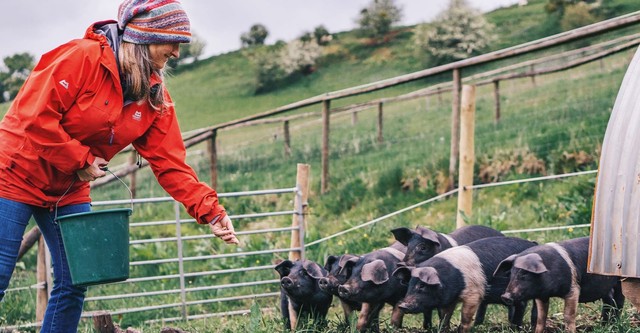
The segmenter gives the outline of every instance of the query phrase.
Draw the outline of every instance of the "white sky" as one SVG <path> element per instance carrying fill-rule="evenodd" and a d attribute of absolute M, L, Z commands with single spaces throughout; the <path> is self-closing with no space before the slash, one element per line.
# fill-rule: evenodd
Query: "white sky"
<path fill-rule="evenodd" d="M 190 18 L 192 31 L 207 43 L 202 58 L 237 50 L 240 46 L 240 35 L 248 31 L 253 24 L 259 23 L 264 25 L 269 33 L 266 43 L 271 44 L 278 40 L 290 41 L 322 24 L 332 33 L 351 30 L 358 26 L 355 22 L 361 9 L 374 0 L 181 0 Z M 0 0 L 0 58 L 27 51 L 39 59 L 40 55 L 72 39 L 82 37 L 86 28 L 94 22 L 109 19 L 116 19 L 118 7 L 122 0 Z M 403 10 L 401 25 L 411 25 L 431 20 L 446 8 L 449 0 L 395 0 Z M 467 0 L 471 6 L 484 12 L 500 7 L 515 4 L 519 0 Z"/>

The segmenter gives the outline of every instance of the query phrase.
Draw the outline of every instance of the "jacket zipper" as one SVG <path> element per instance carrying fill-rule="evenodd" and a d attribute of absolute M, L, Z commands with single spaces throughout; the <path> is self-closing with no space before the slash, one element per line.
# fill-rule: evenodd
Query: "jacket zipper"
<path fill-rule="evenodd" d="M 115 130 L 113 126 L 110 128 L 111 132 L 109 140 L 109 145 L 111 146 L 113 143 L 114 138 L 115 134 Z"/>

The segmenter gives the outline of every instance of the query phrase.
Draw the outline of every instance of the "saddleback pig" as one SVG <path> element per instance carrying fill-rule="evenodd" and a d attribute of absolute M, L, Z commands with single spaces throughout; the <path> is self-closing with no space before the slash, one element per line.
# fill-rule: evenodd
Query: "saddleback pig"
<path fill-rule="evenodd" d="M 346 260 L 340 274 L 349 275 L 346 281 L 338 287 L 339 298 L 349 301 L 362 303 L 356 327 L 358 331 L 371 330 L 375 332 L 379 331 L 379 314 L 385 303 L 392 305 L 393 309 L 391 317 L 391 324 L 395 327 L 401 327 L 403 314 L 395 304 L 403 297 L 407 288 L 401 284 L 399 280 L 392 277 L 392 273 L 405 254 L 406 247 L 399 242 L 395 242 L 391 246 L 357 257 Z"/>
<path fill-rule="evenodd" d="M 339 286 L 347 281 L 351 274 L 351 268 L 343 270 L 346 261 L 358 257 L 350 254 L 345 254 L 340 256 L 334 256 L 332 255 L 327 258 L 324 269 L 328 272 L 326 276 L 322 278 L 318 281 L 320 289 L 326 292 L 336 296 L 340 299 L 341 304 L 345 318 L 345 320 L 348 324 L 350 315 L 355 310 L 361 310 L 362 305 L 360 302 L 350 301 L 339 296 L 338 289 Z"/>
<path fill-rule="evenodd" d="M 480 225 L 469 225 L 457 229 L 449 234 L 439 233 L 428 228 L 419 226 L 413 230 L 403 227 L 391 230 L 396 240 L 406 246 L 407 250 L 403 261 L 406 266 L 414 266 L 432 257 L 436 254 L 446 249 L 456 246 L 466 244 L 479 239 L 490 237 L 504 236 L 502 233 L 492 228 Z"/>
<path fill-rule="evenodd" d="M 413 230 L 402 227 L 391 230 L 396 240 L 408 247 L 403 261 L 405 266 L 414 266 L 432 257 L 436 254 L 444 250 L 454 246 L 463 245 L 482 238 L 504 236 L 501 232 L 486 226 L 478 225 L 469 225 L 457 229 L 449 234 L 445 234 L 437 232 L 425 227 L 418 226 Z M 475 320 L 476 325 L 483 324 L 487 306 L 483 303 L 479 308 Z M 430 310 L 429 313 L 425 313 L 425 329 L 431 327 L 431 318 L 432 314 Z"/>
<path fill-rule="evenodd" d="M 323 324 L 334 296 L 319 289 L 318 280 L 326 276 L 328 272 L 316 263 L 312 261 L 303 259 L 294 262 L 290 260 L 285 260 L 275 267 L 281 278 L 281 312 L 287 329 L 295 330 L 297 326 L 298 320 L 305 320 L 312 319 L 317 324 Z"/>
<path fill-rule="evenodd" d="M 443 314 L 439 330 L 444 331 L 449 329 L 450 319 L 458 303 L 462 301 L 461 322 L 458 332 L 470 332 L 473 318 L 482 303 L 491 304 L 504 304 L 500 297 L 503 293 L 508 283 L 508 278 L 493 278 L 493 273 L 500 262 L 509 256 L 520 252 L 537 244 L 520 238 L 499 236 L 481 239 L 473 242 L 444 250 L 426 261 L 421 263 L 415 267 L 401 266 L 392 274 L 408 286 L 406 296 L 398 303 L 398 307 L 405 313 L 423 313 L 438 309 Z M 515 303 L 509 310 L 509 321 L 516 326 L 521 326 L 526 306 L 525 302 Z"/>
<path fill-rule="evenodd" d="M 549 304 L 550 297 L 559 297 L 564 299 L 564 313 L 565 331 L 572 332 L 576 331 L 575 317 L 577 313 L 578 303 L 591 302 L 598 300 L 603 301 L 602 318 L 603 323 L 614 317 L 618 317 L 624 304 L 624 297 L 622 293 L 619 277 L 598 275 L 587 273 L 587 262 L 589 247 L 589 237 L 583 237 L 555 243 L 549 243 L 532 247 L 520 253 L 511 256 L 502 261 L 495 272 L 496 276 L 504 275 L 510 277 L 510 281 L 502 297 L 506 303 L 519 302 L 535 298 L 538 314 L 535 332 L 539 333 L 544 332 Z"/>

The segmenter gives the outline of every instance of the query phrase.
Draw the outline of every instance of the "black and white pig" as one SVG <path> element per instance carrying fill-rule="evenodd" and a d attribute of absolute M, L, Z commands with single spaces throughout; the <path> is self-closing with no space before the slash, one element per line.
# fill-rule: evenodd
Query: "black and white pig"
<path fill-rule="evenodd" d="M 417 226 L 414 230 L 403 227 L 391 230 L 396 240 L 408 247 L 403 261 L 405 266 L 414 266 L 427 260 L 443 250 L 459 245 L 463 245 L 482 238 L 505 236 L 500 232 L 490 227 L 479 225 L 468 225 L 457 229 L 449 234 L 443 234 L 422 226 Z M 487 305 L 483 303 L 479 308 L 475 318 L 475 325 L 482 324 L 484 321 Z M 425 319 L 424 328 L 426 329 L 430 327 L 432 312 L 424 313 Z"/>
<path fill-rule="evenodd" d="M 360 302 L 350 301 L 341 297 L 338 292 L 338 287 L 347 281 L 351 274 L 351 269 L 343 269 L 345 265 L 345 262 L 351 259 L 357 258 L 357 256 L 348 254 L 337 256 L 329 255 L 325 263 L 324 269 L 328 272 L 326 276 L 322 278 L 318 281 L 320 289 L 326 292 L 338 297 L 340 300 L 346 322 L 348 322 L 351 313 L 355 310 L 361 310 L 362 305 Z"/>
<path fill-rule="evenodd" d="M 304 320 L 313 319 L 316 324 L 323 324 L 334 296 L 319 289 L 318 280 L 327 275 L 327 271 L 315 262 L 303 259 L 294 262 L 290 260 L 285 260 L 278 264 L 275 268 L 281 279 L 281 312 L 287 329 L 294 330 L 297 326 L 299 320 Z"/>
<path fill-rule="evenodd" d="M 502 233 L 492 228 L 480 225 L 469 225 L 457 229 L 449 234 L 445 234 L 437 232 L 425 227 L 419 226 L 413 230 L 403 227 L 390 230 L 395 238 L 395 239 L 407 247 L 407 251 L 403 260 L 405 265 L 410 266 L 414 266 L 432 257 L 436 254 L 451 247 L 466 244 L 479 239 L 490 237 L 504 236 Z"/>
<path fill-rule="evenodd" d="M 598 300 L 603 300 L 602 320 L 607 321 L 619 315 L 624 303 L 619 277 L 598 275 L 587 273 L 587 262 L 589 247 L 589 237 L 583 237 L 555 243 L 549 243 L 529 248 L 521 253 L 510 256 L 500 263 L 495 272 L 495 276 L 505 275 L 510 278 L 509 284 L 502 296 L 503 300 L 508 303 L 535 299 L 538 315 L 535 332 L 540 333 L 544 331 L 546 322 L 550 297 L 559 297 L 564 299 L 564 313 L 565 331 L 572 332 L 576 330 L 575 318 L 577 311 L 578 303 L 591 302 Z"/>
<path fill-rule="evenodd" d="M 536 243 L 518 238 L 498 236 L 481 239 L 467 244 L 447 249 L 415 267 L 406 266 L 397 268 L 393 275 L 408 285 L 406 296 L 398 303 L 398 307 L 405 313 L 422 313 L 436 309 L 442 312 L 442 319 L 440 325 L 440 330 L 448 330 L 451 317 L 458 303 L 462 301 L 461 322 L 458 332 L 469 332 L 472 326 L 473 317 L 482 303 L 493 304 L 504 304 L 500 297 L 504 292 L 508 282 L 508 278 L 494 278 L 493 273 L 500 262 L 509 256 L 536 245 Z M 509 316 L 511 323 L 521 327 L 526 305 L 525 301 L 513 304 Z"/>
<path fill-rule="evenodd" d="M 385 303 L 393 306 L 391 318 L 391 324 L 398 328 L 402 326 L 403 313 L 397 308 L 396 304 L 404 295 L 406 291 L 406 286 L 402 285 L 399 280 L 392 277 L 392 273 L 405 254 L 406 247 L 399 242 L 395 242 L 391 246 L 357 257 L 346 260 L 342 270 L 352 272 L 347 280 L 338 287 L 339 296 L 343 299 L 362 303 L 357 323 L 357 330 L 362 331 L 368 330 L 379 331 L 379 314 Z"/>

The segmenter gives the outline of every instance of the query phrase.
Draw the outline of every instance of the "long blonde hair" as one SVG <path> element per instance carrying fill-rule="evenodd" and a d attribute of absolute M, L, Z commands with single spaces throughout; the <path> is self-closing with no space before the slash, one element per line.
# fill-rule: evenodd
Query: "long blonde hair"
<path fill-rule="evenodd" d="M 142 44 L 135 44 L 122 41 L 118 53 L 118 57 L 120 64 L 120 68 L 121 80 L 123 80 L 124 96 L 125 100 L 139 101 L 144 99 L 148 100 L 153 107 L 158 110 L 164 109 L 165 103 L 163 91 L 164 89 L 164 70 L 158 70 L 154 69 L 149 53 L 149 49 L 148 45 Z M 154 72 L 160 77 L 162 82 L 159 86 L 152 89 L 150 82 L 151 76 Z"/>

